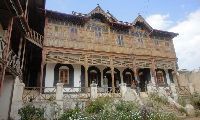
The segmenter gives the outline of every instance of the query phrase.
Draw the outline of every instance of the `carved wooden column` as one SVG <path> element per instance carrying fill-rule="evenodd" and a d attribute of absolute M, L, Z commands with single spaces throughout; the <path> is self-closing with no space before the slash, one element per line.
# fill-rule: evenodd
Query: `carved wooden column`
<path fill-rule="evenodd" d="M 113 58 L 111 58 L 110 61 L 111 74 L 112 80 L 112 92 L 115 93 L 115 89 L 114 76 L 114 69 L 113 62 Z"/>
<path fill-rule="evenodd" d="M 153 76 L 155 83 L 156 87 L 158 87 L 157 79 L 156 72 L 156 66 L 154 58 L 152 61 L 152 64 L 151 73 L 152 71 L 151 75 Z"/>
<path fill-rule="evenodd" d="M 40 85 L 40 93 L 42 93 L 43 81 L 43 77 L 44 73 L 42 72 L 44 72 L 44 68 L 46 56 L 46 52 L 45 47 L 42 51 L 42 57 L 41 64 L 41 68 L 40 72 L 41 70 L 40 79 L 40 83 L 39 81 Z"/>
<path fill-rule="evenodd" d="M 21 36 L 20 40 L 18 52 L 18 57 L 20 61 L 20 62 L 21 63 L 21 58 L 22 48 L 23 38 Z M 20 66 L 22 65 L 20 64 Z M 21 70 L 21 66 L 20 68 Z"/>
<path fill-rule="evenodd" d="M 134 72 L 134 76 L 136 81 L 138 81 L 139 80 L 138 75 L 138 71 L 139 69 L 135 67 L 133 68 Z"/>
<path fill-rule="evenodd" d="M 3 56 L 2 56 L 4 61 L 6 62 L 6 63 L 2 65 L 2 69 L 0 73 L 1 74 L 0 77 L 0 94 L 1 96 L 1 92 L 3 88 L 3 84 L 5 75 L 6 68 L 7 66 L 7 62 L 9 61 L 7 61 L 9 54 L 8 55 L 10 48 L 10 43 L 12 31 L 13 22 L 13 18 L 11 18 L 11 20 L 8 26 L 8 29 L 6 33 L 5 39 L 6 43 L 5 50 L 3 52 Z"/>
<path fill-rule="evenodd" d="M 114 68 L 115 67 L 111 66 L 111 70 L 112 82 L 112 92 L 115 93 L 115 89 L 114 78 Z"/>
<path fill-rule="evenodd" d="M 84 61 L 85 73 L 85 89 L 87 89 L 88 85 L 88 66 L 89 68 L 88 63 L 88 59 L 86 54 L 85 57 Z"/>

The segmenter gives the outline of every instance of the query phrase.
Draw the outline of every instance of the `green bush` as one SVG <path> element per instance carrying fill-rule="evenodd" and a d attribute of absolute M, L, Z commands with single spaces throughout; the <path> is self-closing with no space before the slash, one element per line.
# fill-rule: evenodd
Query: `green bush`
<path fill-rule="evenodd" d="M 200 110 L 200 94 L 199 93 L 195 93 L 191 95 L 190 99 L 191 103 L 195 108 L 196 109 Z"/>
<path fill-rule="evenodd" d="M 186 99 L 182 97 L 178 97 L 178 103 L 183 106 L 186 106 Z"/>
<path fill-rule="evenodd" d="M 106 104 L 112 103 L 110 102 L 112 101 L 110 97 L 101 97 L 97 98 L 95 101 L 91 101 L 91 102 L 86 108 L 86 112 L 91 113 L 97 113 L 103 110 Z"/>
<path fill-rule="evenodd" d="M 163 96 L 159 96 L 158 93 L 151 93 L 149 96 L 150 100 L 152 100 L 159 103 L 167 105 L 165 104 L 168 104 L 167 98 L 166 98 Z"/>
<path fill-rule="evenodd" d="M 129 112 L 130 111 L 137 111 L 139 107 L 139 106 L 132 102 L 124 101 L 120 101 L 116 103 L 115 106 L 116 110 L 119 111 Z"/>
<path fill-rule="evenodd" d="M 76 119 L 81 118 L 84 116 L 79 109 L 68 109 L 70 110 L 66 110 L 59 119 L 60 120 L 67 120 L 72 119 L 72 120 Z"/>
<path fill-rule="evenodd" d="M 37 108 L 33 105 L 28 105 L 26 106 L 25 106 L 18 110 L 18 114 L 21 116 L 21 120 L 44 120 L 44 109 L 38 108 Z"/>

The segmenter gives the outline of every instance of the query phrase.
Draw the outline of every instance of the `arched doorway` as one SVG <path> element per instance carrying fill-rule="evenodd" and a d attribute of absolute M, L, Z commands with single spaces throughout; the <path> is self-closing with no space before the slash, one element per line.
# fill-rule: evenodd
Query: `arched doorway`
<path fill-rule="evenodd" d="M 101 84 L 101 74 L 100 70 L 96 67 L 94 66 L 92 66 L 88 68 L 88 85 L 89 87 L 92 82 L 93 80 L 95 84 L 96 83 L 100 88 Z"/>
<path fill-rule="evenodd" d="M 142 68 L 144 69 L 139 69 L 138 74 L 139 80 L 139 84 L 141 91 L 141 92 L 145 92 L 147 89 L 147 84 L 149 83 L 150 79 L 150 69 L 148 68 Z"/>
<path fill-rule="evenodd" d="M 128 87 L 130 87 L 133 79 L 134 80 L 135 80 L 134 73 L 130 68 L 126 68 L 123 72 L 122 74 L 123 76 L 123 82 L 127 84 Z"/>
<path fill-rule="evenodd" d="M 112 87 L 112 78 L 111 71 L 110 67 L 108 67 L 104 69 L 103 71 L 103 75 L 105 78 L 105 75 L 108 80 L 108 87 Z M 119 87 L 120 82 L 121 84 L 120 71 L 116 68 L 114 68 L 114 83 L 115 87 Z"/>

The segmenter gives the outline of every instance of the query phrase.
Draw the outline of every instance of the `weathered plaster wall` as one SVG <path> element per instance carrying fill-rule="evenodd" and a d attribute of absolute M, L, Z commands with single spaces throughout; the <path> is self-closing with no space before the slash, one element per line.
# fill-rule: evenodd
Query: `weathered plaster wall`
<path fill-rule="evenodd" d="M 2 120 L 6 119 L 4 120 L 8 119 L 9 107 L 11 103 L 10 104 L 11 99 L 11 95 L 13 87 L 14 82 L 14 78 L 11 76 L 5 76 L 4 84 L 3 85 L 3 89 L 2 93 L 0 97 L 0 119 Z"/>
<path fill-rule="evenodd" d="M 193 86 L 196 92 L 200 92 L 200 70 L 196 70 L 192 71 L 179 71 L 179 76 L 178 77 L 180 86 L 189 86 L 188 83 L 192 83 Z"/>

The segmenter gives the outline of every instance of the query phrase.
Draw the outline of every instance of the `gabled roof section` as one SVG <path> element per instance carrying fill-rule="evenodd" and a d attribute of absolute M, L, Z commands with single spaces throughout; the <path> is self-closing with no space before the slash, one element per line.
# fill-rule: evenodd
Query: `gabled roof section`
<path fill-rule="evenodd" d="M 132 24 L 135 25 L 137 24 L 135 23 L 139 23 L 137 22 L 144 24 L 149 30 L 153 30 L 153 29 L 146 21 L 141 15 L 137 15 L 139 16 L 134 20 Z"/>
<path fill-rule="evenodd" d="M 99 5 L 98 3 L 97 6 L 97 7 L 91 11 L 91 12 L 86 15 L 88 16 L 92 16 L 94 14 L 101 14 L 110 22 L 114 22 L 118 20 L 113 16 L 113 15 L 108 12 L 106 13 Z"/>

